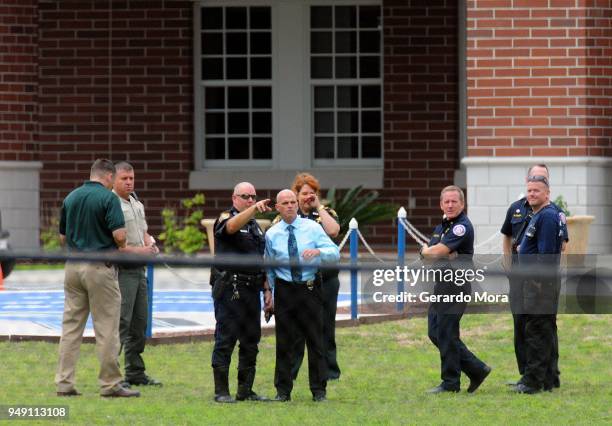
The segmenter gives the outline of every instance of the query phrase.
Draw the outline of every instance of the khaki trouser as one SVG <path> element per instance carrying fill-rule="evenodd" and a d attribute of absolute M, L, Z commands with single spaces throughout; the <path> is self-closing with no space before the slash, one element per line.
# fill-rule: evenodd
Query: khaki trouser
<path fill-rule="evenodd" d="M 100 393 L 104 395 L 113 392 L 122 380 L 118 359 L 120 345 L 119 338 L 119 326 L 121 299 L 117 276 L 117 270 L 115 266 L 107 266 L 103 263 L 93 263 L 67 262 L 65 266 L 65 299 L 61 338 L 59 348 L 59 362 L 55 380 L 58 392 L 66 392 L 75 388 L 75 369 L 78 358 L 84 330 L 89 313 L 91 311 L 96 341 L 96 353 L 100 363 L 99 383 L 101 388 Z"/>

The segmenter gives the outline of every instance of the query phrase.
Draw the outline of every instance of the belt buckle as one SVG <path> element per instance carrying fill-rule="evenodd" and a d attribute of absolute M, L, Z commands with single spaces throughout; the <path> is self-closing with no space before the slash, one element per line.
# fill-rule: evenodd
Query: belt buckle
<path fill-rule="evenodd" d="M 307 285 L 308 290 L 312 291 L 314 286 L 314 280 L 311 279 L 306 282 L 306 287 Z"/>

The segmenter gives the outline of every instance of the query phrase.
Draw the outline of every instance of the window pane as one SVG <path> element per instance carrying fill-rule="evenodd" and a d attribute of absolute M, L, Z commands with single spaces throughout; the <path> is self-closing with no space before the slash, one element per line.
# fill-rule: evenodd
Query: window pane
<path fill-rule="evenodd" d="M 358 137 L 355 136 L 351 137 L 338 137 L 338 158 L 358 158 Z"/>
<path fill-rule="evenodd" d="M 251 40 L 250 38 L 251 47 L 250 52 L 252 54 L 271 54 L 271 33 L 267 32 L 262 32 L 260 33 L 250 33 Z"/>
<path fill-rule="evenodd" d="M 271 93 L 271 87 L 252 87 L 252 108 L 261 109 L 267 109 L 272 108 Z"/>
<path fill-rule="evenodd" d="M 204 7 L 201 11 L 201 21 L 202 29 L 221 29 L 223 26 L 222 11 L 222 7 Z"/>
<path fill-rule="evenodd" d="M 315 6 L 311 8 L 311 28 L 332 28 L 332 8 L 325 6 Z"/>
<path fill-rule="evenodd" d="M 359 28 L 378 28 L 379 24 L 380 10 L 380 6 L 361 6 L 359 9 Z"/>
<path fill-rule="evenodd" d="M 352 6 L 335 6 L 335 28 L 356 28 L 356 7 Z"/>
<path fill-rule="evenodd" d="M 330 158 L 334 158 L 334 141 L 333 137 L 315 137 L 315 145 L 314 149 L 315 153 L 315 158 L 320 159 Z"/>
<path fill-rule="evenodd" d="M 249 138 L 228 138 L 228 159 L 249 159 Z"/>
<path fill-rule="evenodd" d="M 250 7 L 250 29 L 271 29 L 271 20 L 270 7 Z"/>
<path fill-rule="evenodd" d="M 223 87 L 209 87 L 205 89 L 205 109 L 223 109 L 225 104 L 225 95 Z"/>
<path fill-rule="evenodd" d="M 336 40 L 335 49 L 336 53 L 354 53 L 357 51 L 356 40 L 356 32 L 352 31 L 353 32 L 336 32 L 335 36 Z"/>
<path fill-rule="evenodd" d="M 247 58 L 226 58 L 226 79 L 247 79 Z"/>
<path fill-rule="evenodd" d="M 311 78 L 332 78 L 332 57 L 317 57 L 311 59 Z"/>
<path fill-rule="evenodd" d="M 246 7 L 226 7 L 226 29 L 247 29 L 246 22 L 247 24 L 246 13 Z"/>
<path fill-rule="evenodd" d="M 330 86 L 324 86 L 322 87 L 315 87 L 314 91 L 315 101 L 315 108 L 334 108 L 334 88 Z"/>
<path fill-rule="evenodd" d="M 252 121 L 253 129 L 252 133 L 263 134 L 272 134 L 272 113 L 268 112 L 253 112 L 252 115 Z"/>
<path fill-rule="evenodd" d="M 358 91 L 358 86 L 340 86 L 337 88 L 338 96 L 338 107 L 345 108 L 359 108 Z"/>
<path fill-rule="evenodd" d="M 205 113 L 205 130 L 207 135 L 214 134 L 225 134 L 225 118 L 224 113 Z"/>
<path fill-rule="evenodd" d="M 364 108 L 371 108 L 380 107 L 381 105 L 380 86 L 364 86 L 360 89 L 362 90 L 361 105 Z"/>
<path fill-rule="evenodd" d="M 362 138 L 362 158 L 381 158 L 381 141 L 380 137 L 374 136 L 366 136 Z"/>
<path fill-rule="evenodd" d="M 231 109 L 244 109 L 248 108 L 249 102 L 249 91 L 248 87 L 228 87 L 228 107 Z"/>
<path fill-rule="evenodd" d="M 375 56 L 367 56 L 363 57 L 360 57 L 360 78 L 377 78 L 380 76 L 380 72 L 379 57 Z"/>
<path fill-rule="evenodd" d="M 253 159 L 272 159 L 272 139 L 268 137 L 266 138 L 257 137 L 253 139 Z"/>
<path fill-rule="evenodd" d="M 336 78 L 356 78 L 356 57 L 336 57 L 336 70 L 335 74 Z"/>
<path fill-rule="evenodd" d="M 360 46 L 359 50 L 363 53 L 380 53 L 380 33 L 377 31 L 370 31 L 366 32 L 360 32 L 359 36 L 360 40 Z"/>
<path fill-rule="evenodd" d="M 202 61 L 202 79 L 205 80 L 223 79 L 223 62 L 222 58 L 203 58 Z"/>
<path fill-rule="evenodd" d="M 258 57 L 256 58 L 251 58 L 251 79 L 271 79 L 271 57 L 264 57 L 262 58 Z"/>
<path fill-rule="evenodd" d="M 379 111 L 362 111 L 361 114 L 362 119 L 362 123 L 361 128 L 362 128 L 362 132 L 367 133 L 377 133 L 381 131 L 381 117 Z"/>
<path fill-rule="evenodd" d="M 311 32 L 311 53 L 332 53 L 332 32 Z"/>
<path fill-rule="evenodd" d="M 334 116 L 333 112 L 315 112 L 315 133 L 334 133 Z"/>
<path fill-rule="evenodd" d="M 358 123 L 358 112 L 349 111 L 347 112 L 337 112 L 338 122 L 338 133 L 357 133 L 359 128 Z"/>
<path fill-rule="evenodd" d="M 249 134 L 249 116 L 248 112 L 241 112 L 239 113 L 228 113 L 228 133 L 233 134 Z"/>
<path fill-rule="evenodd" d="M 238 33 L 226 33 L 226 54 L 247 54 L 247 34 L 243 32 Z"/>
<path fill-rule="evenodd" d="M 205 155 L 207 159 L 225 159 L 225 143 L 224 138 L 206 138 L 205 145 Z"/>
<path fill-rule="evenodd" d="M 221 55 L 223 52 L 223 42 L 222 33 L 202 33 L 202 55 Z"/>

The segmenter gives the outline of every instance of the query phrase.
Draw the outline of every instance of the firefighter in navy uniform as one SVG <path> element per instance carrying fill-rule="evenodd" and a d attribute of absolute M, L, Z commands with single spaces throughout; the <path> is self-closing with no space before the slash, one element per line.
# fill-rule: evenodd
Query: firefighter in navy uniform
<path fill-rule="evenodd" d="M 455 276 L 455 282 L 437 281 L 434 288 L 434 296 L 448 296 L 450 300 L 435 301 L 430 304 L 428 315 L 428 335 L 433 344 L 439 349 L 441 362 L 441 373 L 442 383 L 429 391 L 429 393 L 456 392 L 460 391 L 460 378 L 462 370 L 468 377 L 470 382 L 467 392 L 473 393 L 491 372 L 491 368 L 475 356 L 460 339 L 460 321 L 467 304 L 460 296 L 472 294 L 470 282 L 465 280 L 459 281 Z M 423 259 L 432 263 L 434 268 L 443 270 L 441 276 L 447 276 L 446 272 L 455 266 L 465 270 L 472 267 L 474 236 L 473 226 L 463 211 L 464 207 L 464 193 L 458 186 L 448 186 L 441 191 L 440 206 L 445 215 L 441 224 L 436 227 L 429 243 L 422 248 L 421 253 Z"/>
<path fill-rule="evenodd" d="M 549 186 L 547 177 L 534 175 L 527 178 L 527 199 L 533 212 L 522 238 L 517 248 L 518 254 L 518 263 L 522 280 L 522 309 L 525 320 L 524 331 L 525 353 L 525 366 L 521 379 L 514 389 L 517 393 L 533 394 L 545 390 L 552 390 L 556 374 L 553 358 L 556 350 L 555 341 L 556 315 L 559 291 L 559 280 L 557 275 L 559 268 L 560 256 L 564 235 L 562 224 L 556 208 L 551 205 L 549 199 Z"/>
<path fill-rule="evenodd" d="M 266 311 L 271 309 L 272 297 L 263 269 L 259 267 L 237 265 L 232 267 L 214 268 L 211 272 L 211 281 L 216 323 L 215 334 L 215 343 L 212 355 L 212 364 L 215 386 L 215 401 L 223 403 L 236 402 L 229 394 L 228 378 L 232 352 L 237 341 L 239 342 L 238 385 L 236 400 L 268 400 L 252 391 L 256 368 L 256 360 L 261 333 L 261 310 L 260 291 L 264 291 L 264 303 Z M 242 182 L 235 186 L 232 197 L 233 207 L 228 211 L 223 211 L 214 225 L 214 232 L 216 255 L 223 256 L 240 255 L 263 256 L 265 248 L 264 234 L 254 218 L 256 213 L 270 211 L 268 199 L 257 202 L 255 188 L 249 182 Z"/>
<path fill-rule="evenodd" d="M 508 209 L 501 231 L 504 237 L 503 244 L 505 266 L 509 273 L 509 295 L 514 327 L 514 347 L 519 373 L 522 377 L 525 369 L 525 317 L 522 306 L 523 297 L 522 292 L 522 279 L 511 272 L 518 261 L 518 255 L 517 248 L 533 215 L 532 209 L 525 196 L 518 200 L 512 203 Z M 555 321 L 554 328 L 554 347 L 552 360 L 554 373 L 553 387 L 560 388 L 560 372 L 558 366 L 558 346 L 557 327 Z M 562 252 L 569 239 L 567 229 L 565 213 L 554 204 L 549 204 L 556 210 L 561 224 L 563 235 Z M 549 173 L 546 164 L 538 164 L 530 167 L 527 174 L 526 179 L 530 176 L 543 176 L 548 179 Z M 510 381 L 509 385 L 516 386 L 519 381 Z"/>

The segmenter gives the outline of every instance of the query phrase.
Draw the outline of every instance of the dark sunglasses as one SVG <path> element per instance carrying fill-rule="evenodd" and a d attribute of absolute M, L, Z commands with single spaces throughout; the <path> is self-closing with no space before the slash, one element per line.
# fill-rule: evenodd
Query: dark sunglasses
<path fill-rule="evenodd" d="M 548 179 L 544 176 L 538 175 L 531 175 L 533 176 L 528 176 L 527 181 L 530 182 L 541 182 L 545 184 L 546 186 L 550 186 L 549 185 Z"/>
<path fill-rule="evenodd" d="M 257 200 L 257 195 L 247 194 L 236 194 L 236 196 L 237 196 L 246 201 L 246 200 L 251 199 L 255 201 Z"/>

